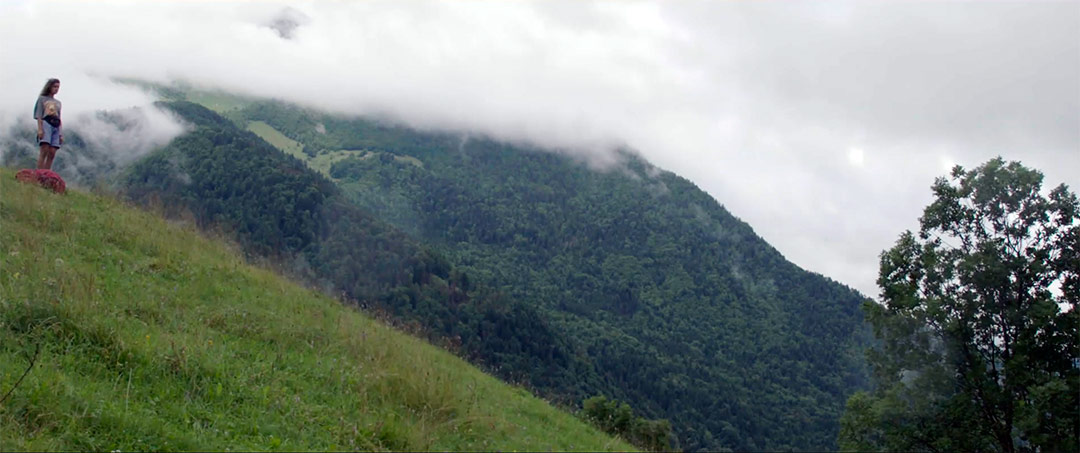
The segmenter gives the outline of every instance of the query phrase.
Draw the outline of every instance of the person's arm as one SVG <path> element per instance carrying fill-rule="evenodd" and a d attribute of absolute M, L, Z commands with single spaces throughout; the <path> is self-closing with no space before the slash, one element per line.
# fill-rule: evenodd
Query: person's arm
<path fill-rule="evenodd" d="M 43 136 L 43 117 L 44 115 L 42 101 L 40 95 L 35 104 L 34 109 L 34 117 L 37 121 L 37 134 L 38 140 L 41 140 Z"/>

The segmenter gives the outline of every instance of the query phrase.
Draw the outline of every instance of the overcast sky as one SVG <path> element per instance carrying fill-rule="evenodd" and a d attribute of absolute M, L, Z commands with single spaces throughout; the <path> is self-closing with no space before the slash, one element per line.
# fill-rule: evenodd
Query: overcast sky
<path fill-rule="evenodd" d="M 186 81 L 252 95 L 273 96 L 342 113 L 390 115 L 417 127 L 470 130 L 512 140 L 522 140 L 596 157 L 622 143 L 637 150 L 656 165 L 692 180 L 794 262 L 876 296 L 877 257 L 904 229 L 913 229 L 930 198 L 930 184 L 953 164 L 973 167 L 997 155 L 1043 170 L 1047 185 L 1067 184 L 1080 189 L 1080 2 L 875 2 L 853 3 L 557 1 L 533 2 L 330 1 L 62 1 L 0 0 L 0 134 L 17 122 L 29 124 L 34 99 L 47 77 L 60 77 L 66 119 L 97 110 L 145 105 L 153 101 L 144 93 L 108 82 L 114 76 Z M 298 23 L 288 40 L 267 26 L 279 17 Z"/>

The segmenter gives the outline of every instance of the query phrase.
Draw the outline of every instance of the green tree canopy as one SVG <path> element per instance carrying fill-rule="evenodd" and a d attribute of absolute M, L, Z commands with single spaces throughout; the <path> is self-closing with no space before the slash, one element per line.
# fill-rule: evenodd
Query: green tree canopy
<path fill-rule="evenodd" d="M 838 440 L 843 450 L 1078 451 L 1080 432 L 1078 336 L 1080 319 L 1075 308 L 1080 294 L 1080 232 L 1077 197 L 1063 184 L 1043 195 L 1041 172 L 997 158 L 969 172 L 957 165 L 948 178 L 938 178 L 933 186 L 934 202 L 924 210 L 918 235 L 906 231 L 891 249 L 881 253 L 879 281 L 882 303 L 867 302 L 864 307 L 879 343 L 869 354 L 876 386 L 872 393 L 858 393 L 849 399 Z"/>
<path fill-rule="evenodd" d="M 672 427 L 669 421 L 665 419 L 648 420 L 642 417 L 635 416 L 633 409 L 627 403 L 597 395 L 584 400 L 582 411 L 583 418 L 602 430 L 610 434 L 623 437 L 632 443 L 649 451 L 669 451 Z"/>

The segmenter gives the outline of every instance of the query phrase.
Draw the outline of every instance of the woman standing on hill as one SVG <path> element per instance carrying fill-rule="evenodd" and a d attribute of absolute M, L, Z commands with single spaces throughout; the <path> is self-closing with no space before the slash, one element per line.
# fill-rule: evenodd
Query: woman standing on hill
<path fill-rule="evenodd" d="M 34 117 L 37 121 L 37 136 L 40 147 L 40 152 L 37 164 L 38 169 L 51 169 L 52 163 L 57 151 L 63 143 L 61 115 L 62 102 L 55 98 L 60 88 L 60 80 L 51 77 L 46 83 L 34 107 Z"/>

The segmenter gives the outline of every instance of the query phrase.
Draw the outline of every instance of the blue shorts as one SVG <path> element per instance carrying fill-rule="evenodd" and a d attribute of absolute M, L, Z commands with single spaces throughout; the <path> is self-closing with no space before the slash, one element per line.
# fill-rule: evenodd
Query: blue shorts
<path fill-rule="evenodd" d="M 61 146 L 60 139 L 61 132 L 59 127 L 53 127 L 48 122 L 42 121 L 42 129 L 43 133 L 42 137 L 39 141 L 39 144 L 48 144 L 53 147 L 59 148 Z"/>

